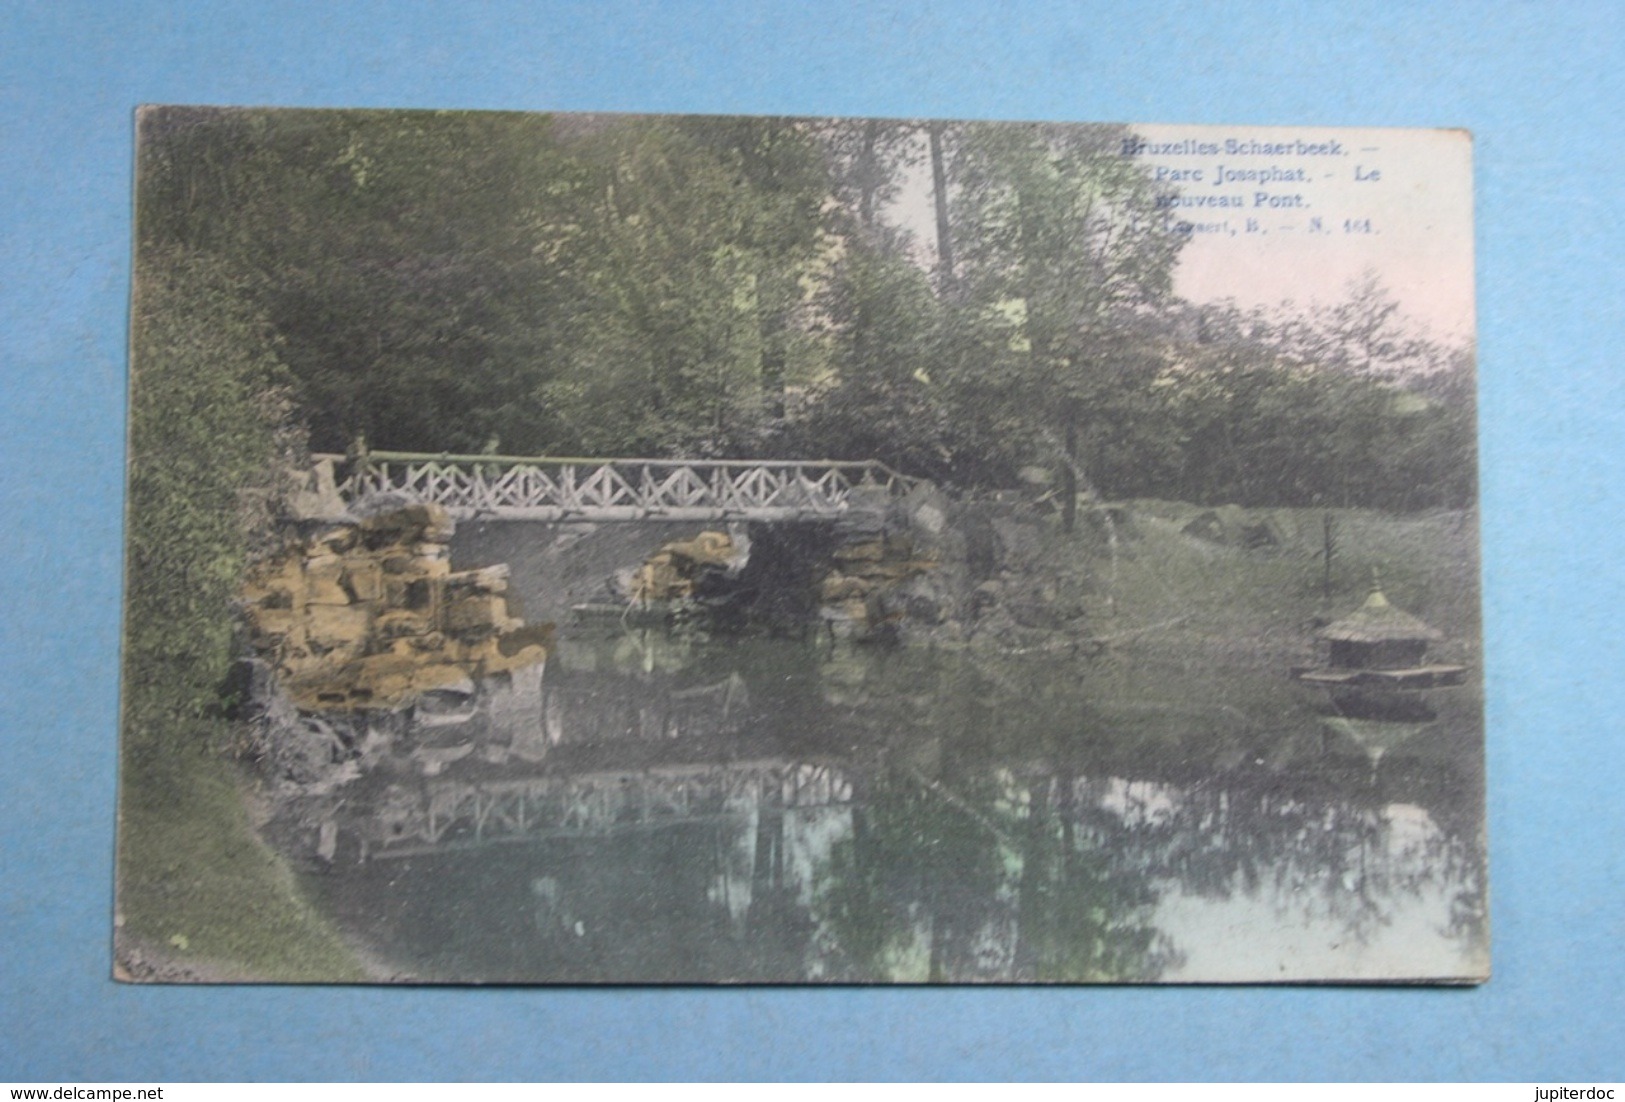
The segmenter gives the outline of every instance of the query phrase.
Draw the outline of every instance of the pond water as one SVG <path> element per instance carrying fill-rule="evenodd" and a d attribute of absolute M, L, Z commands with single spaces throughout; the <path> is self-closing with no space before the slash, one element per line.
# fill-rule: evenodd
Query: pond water
<path fill-rule="evenodd" d="M 1487 969 L 1478 719 L 1470 689 L 1433 723 L 1383 731 L 1380 762 L 1346 731 L 1325 725 L 1279 670 L 1262 671 L 1238 708 L 1234 678 L 1191 662 L 1165 661 L 1146 688 L 1134 656 L 869 647 L 820 638 L 718 638 L 613 625 L 567 631 L 545 666 L 493 679 L 471 700 L 431 701 L 374 738 L 360 779 L 291 811 L 278 840 L 302 863 L 314 899 L 340 928 L 405 979 L 463 982 L 997 982 L 1473 978 Z"/>

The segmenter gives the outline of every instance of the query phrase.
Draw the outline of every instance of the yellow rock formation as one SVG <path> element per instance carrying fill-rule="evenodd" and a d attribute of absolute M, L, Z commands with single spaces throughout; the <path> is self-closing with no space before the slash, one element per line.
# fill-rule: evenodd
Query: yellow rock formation
<path fill-rule="evenodd" d="M 667 543 L 639 567 L 631 582 L 631 596 L 640 601 L 675 599 L 691 596 L 701 569 L 705 567 L 726 567 L 735 559 L 737 551 L 731 536 L 721 532 L 705 531 L 691 540 Z"/>
<path fill-rule="evenodd" d="M 442 509 L 418 504 L 358 522 L 334 522 L 252 569 L 241 593 L 251 644 L 273 667 L 295 705 L 306 710 L 343 710 L 398 707 L 419 693 L 544 660 L 551 642 L 551 625 L 528 626 L 507 613 L 507 567 L 452 572 L 448 544 L 455 527 Z"/>

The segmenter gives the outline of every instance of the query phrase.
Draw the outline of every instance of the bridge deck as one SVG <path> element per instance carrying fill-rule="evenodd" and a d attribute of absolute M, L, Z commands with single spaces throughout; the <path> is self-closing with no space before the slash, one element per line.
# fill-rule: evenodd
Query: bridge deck
<path fill-rule="evenodd" d="M 680 460 L 481 456 L 372 452 L 337 487 L 347 504 L 377 494 L 398 494 L 444 507 L 457 519 L 484 518 L 555 521 L 720 520 L 781 521 L 832 518 L 847 512 L 854 493 L 869 488 L 890 495 L 907 491 L 915 482 L 876 461 Z M 343 456 L 317 456 L 321 460 L 343 462 Z"/>

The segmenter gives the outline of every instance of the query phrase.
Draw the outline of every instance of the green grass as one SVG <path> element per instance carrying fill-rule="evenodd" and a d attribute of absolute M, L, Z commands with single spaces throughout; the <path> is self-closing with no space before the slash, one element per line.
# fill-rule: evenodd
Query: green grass
<path fill-rule="evenodd" d="M 363 965 L 305 899 L 290 868 L 259 839 L 249 819 L 244 788 L 229 761 L 200 752 L 172 756 L 159 768 L 127 769 L 120 809 L 118 909 L 123 935 L 151 964 L 156 956 L 160 976 L 228 981 L 343 982 L 367 979 Z"/>
<path fill-rule="evenodd" d="M 1044 555 L 1052 564 L 1086 562 L 1092 582 L 1090 633 L 1113 641 L 1105 656 L 1091 669 L 1092 694 L 1120 738 L 1130 741 L 1139 728 L 1153 741 L 1211 746 L 1215 736 L 1228 736 L 1240 752 L 1280 745 L 1283 733 L 1314 728 L 1314 698 L 1288 679 L 1289 668 L 1314 661 L 1315 623 L 1348 615 L 1368 596 L 1374 566 L 1391 601 L 1441 630 L 1447 638 L 1429 650 L 1432 658 L 1466 664 L 1475 683 L 1481 669 L 1476 516 L 1468 512 L 1440 512 L 1400 515 L 1367 510 L 1332 510 L 1337 532 L 1331 599 L 1322 593 L 1322 510 L 1247 510 L 1248 522 L 1271 518 L 1284 537 L 1278 547 L 1250 551 L 1185 535 L 1182 527 L 1206 510 L 1179 502 L 1132 502 L 1132 520 L 1119 529 L 1115 567 L 1101 533 L 1082 529 L 1070 537 L 1050 529 Z M 1474 693 L 1436 694 L 1446 724 L 1466 731 L 1479 721 Z"/>

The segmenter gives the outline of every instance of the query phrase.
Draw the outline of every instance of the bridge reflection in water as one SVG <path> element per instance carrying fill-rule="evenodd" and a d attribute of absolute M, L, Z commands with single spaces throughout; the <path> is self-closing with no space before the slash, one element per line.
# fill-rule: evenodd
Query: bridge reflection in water
<path fill-rule="evenodd" d="M 412 856 L 505 841 L 537 841 L 550 838 L 603 836 L 613 833 L 746 818 L 766 808 L 779 812 L 849 804 L 852 788 L 839 769 L 826 763 L 755 761 L 715 765 L 704 764 L 657 767 L 632 772 L 600 771 L 569 775 L 547 775 L 518 780 L 433 781 L 419 796 L 395 799 L 379 816 L 366 855 L 376 858 Z"/>
<path fill-rule="evenodd" d="M 340 923 L 416 977 L 522 981 L 999 981 L 1328 978 L 1479 968 L 1484 952 L 1482 858 L 1471 810 L 1452 803 L 1463 786 L 1447 762 L 1389 761 L 1375 785 L 1363 758 L 1337 769 L 1164 770 L 1126 776 L 1110 730 L 1075 697 L 1060 702 L 1072 731 L 1095 750 L 1069 754 L 1040 739 L 1039 701 L 1013 699 L 977 672 L 978 662 L 941 655 L 825 653 L 791 642 L 695 643 L 652 633 L 567 643 L 540 685 L 493 684 L 465 729 L 472 748 L 431 777 L 381 769 L 357 782 L 338 816 L 351 845 L 313 887 Z M 449 727 L 425 735 L 445 744 Z"/>

